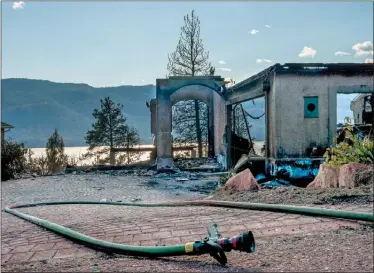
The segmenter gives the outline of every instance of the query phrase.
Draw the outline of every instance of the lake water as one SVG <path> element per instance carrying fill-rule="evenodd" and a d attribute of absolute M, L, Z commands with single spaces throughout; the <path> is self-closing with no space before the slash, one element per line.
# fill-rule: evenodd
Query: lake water
<path fill-rule="evenodd" d="M 80 147 L 65 147 L 65 154 L 69 156 L 70 157 L 74 157 L 78 158 L 80 156 L 84 154 L 88 151 L 88 146 L 82 146 Z M 40 156 L 45 156 L 46 154 L 45 148 L 31 148 L 32 152 L 34 153 L 32 157 L 35 158 L 42 157 Z M 260 151 L 264 143 L 264 141 L 255 141 L 254 143 L 255 149 L 258 154 L 260 154 Z M 82 160 L 76 165 L 91 165 L 95 159 L 91 158 L 93 159 Z M 140 161 L 145 161 L 149 159 L 150 157 L 150 152 L 143 152 L 140 157 Z M 152 145 L 142 145 L 139 147 L 152 147 Z"/>

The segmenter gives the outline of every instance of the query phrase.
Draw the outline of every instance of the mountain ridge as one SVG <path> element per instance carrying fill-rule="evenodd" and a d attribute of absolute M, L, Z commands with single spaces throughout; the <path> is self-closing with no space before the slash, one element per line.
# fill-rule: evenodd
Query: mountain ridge
<path fill-rule="evenodd" d="M 114 102 L 123 104 L 123 113 L 129 124 L 138 129 L 141 140 L 145 144 L 152 144 L 150 128 L 150 112 L 146 105 L 146 101 L 156 97 L 156 87 L 151 84 L 139 86 L 135 85 L 126 85 L 106 87 L 94 87 L 84 83 L 65 83 L 46 80 L 23 78 L 9 78 L 1 80 L 2 107 L 2 120 L 16 127 L 8 132 L 6 136 L 24 142 L 28 148 L 44 148 L 48 138 L 53 132 L 56 127 L 64 139 L 66 147 L 73 147 L 86 146 L 84 139 L 86 132 L 90 129 L 93 122 L 92 111 L 100 106 L 100 100 L 109 95 Z M 251 134 L 259 139 L 263 139 L 263 126 L 256 121 L 252 123 L 259 124 L 252 129 Z M 255 109 L 255 115 L 263 111 L 262 102 Z"/>

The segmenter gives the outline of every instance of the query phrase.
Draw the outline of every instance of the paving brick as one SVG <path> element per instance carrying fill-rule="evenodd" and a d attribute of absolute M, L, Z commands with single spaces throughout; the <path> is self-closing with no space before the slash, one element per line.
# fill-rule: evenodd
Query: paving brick
<path fill-rule="evenodd" d="M 161 232 L 164 231 L 170 231 L 170 232 L 174 230 L 184 230 L 184 228 L 172 227 L 162 227 L 157 229 Z"/>
<path fill-rule="evenodd" d="M 191 236 L 182 236 L 181 238 L 181 242 L 184 243 L 196 241 L 201 240 L 199 239 L 202 239 L 197 236 L 189 235 Z"/>
<path fill-rule="evenodd" d="M 99 239 L 110 242 L 114 242 L 114 236 L 103 236 L 103 237 Z"/>
<path fill-rule="evenodd" d="M 140 245 L 143 246 L 159 246 L 160 244 L 160 240 L 146 240 L 144 241 L 140 241 Z"/>
<path fill-rule="evenodd" d="M 170 238 L 171 236 L 171 232 L 169 231 L 163 231 L 159 232 L 156 232 L 152 234 L 152 238 L 162 239 L 165 238 Z"/>
<path fill-rule="evenodd" d="M 175 231 L 171 231 L 171 235 L 174 237 L 175 236 L 185 236 L 190 235 L 190 231 L 188 230 L 177 230 Z"/>
<path fill-rule="evenodd" d="M 29 261 L 36 261 L 47 260 L 52 259 L 55 254 L 58 251 L 56 250 L 45 250 L 43 251 L 36 251 L 34 255 L 33 255 Z"/>
<path fill-rule="evenodd" d="M 133 240 L 134 241 L 140 241 L 151 240 L 152 238 L 152 233 L 141 233 L 143 234 L 138 234 L 134 235 Z"/>
<path fill-rule="evenodd" d="M 169 245 L 175 245 L 182 244 L 181 238 L 179 237 L 172 237 L 174 238 L 161 239 L 161 244 L 164 245 L 168 246 Z"/>
<path fill-rule="evenodd" d="M 141 232 L 141 230 L 139 229 L 134 229 L 132 230 L 125 230 L 123 231 L 124 235 L 131 235 L 140 234 Z"/>
<path fill-rule="evenodd" d="M 64 249 L 73 247 L 73 243 L 69 242 L 58 242 L 57 244 L 56 242 L 53 248 L 54 249 Z"/>
<path fill-rule="evenodd" d="M 24 252 L 22 253 L 14 253 L 10 259 L 9 258 L 8 263 L 18 263 L 27 262 L 34 254 L 34 252 Z"/>
<path fill-rule="evenodd" d="M 62 239 L 48 240 L 48 238 L 43 238 L 45 239 L 30 239 L 29 242 L 34 244 L 43 243 L 53 242 L 57 242 Z"/>
<path fill-rule="evenodd" d="M 262 222 L 262 223 L 265 227 L 263 228 L 272 227 L 279 227 L 284 226 L 284 223 L 283 223 L 279 221 L 272 220 L 270 221 Z"/>
<path fill-rule="evenodd" d="M 39 244 L 35 245 L 35 247 L 31 250 L 34 251 L 43 251 L 52 249 L 55 245 L 57 243 L 42 243 L 44 244 Z"/>
<path fill-rule="evenodd" d="M 12 249 L 13 248 L 4 246 L 4 243 L 1 248 L 1 254 L 8 254 Z"/>
<path fill-rule="evenodd" d="M 29 241 L 28 240 L 24 239 L 20 239 L 22 240 L 13 240 L 9 242 L 9 245 L 14 247 L 18 246 L 25 245 L 29 244 Z M 33 242 L 30 241 L 32 244 Z"/>
<path fill-rule="evenodd" d="M 265 224 L 258 222 L 251 222 L 253 223 L 244 224 L 247 230 L 256 229 L 260 229 L 265 227 Z"/>
<path fill-rule="evenodd" d="M 310 217 L 300 217 L 302 218 L 298 218 L 297 220 L 299 224 L 310 223 L 316 223 L 321 222 L 318 218 Z"/>
<path fill-rule="evenodd" d="M 2 254 L 1 257 L 1 264 L 4 264 L 5 263 L 11 258 L 13 254 Z"/>
<path fill-rule="evenodd" d="M 206 228 L 204 229 L 200 228 L 198 229 L 191 229 L 189 230 L 191 235 L 201 235 L 208 236 L 208 232 Z"/>
<path fill-rule="evenodd" d="M 114 237 L 114 241 L 112 242 L 119 243 L 128 243 L 133 241 L 133 237 L 135 236 L 131 235 L 128 235 L 126 236 L 120 236 Z"/>
<path fill-rule="evenodd" d="M 292 219 L 288 219 L 280 221 L 285 225 L 294 225 L 299 224 L 299 220 L 296 218 Z"/>
<path fill-rule="evenodd" d="M 74 257 L 75 253 L 76 253 L 76 249 L 72 248 L 68 248 L 64 249 L 61 249 L 57 250 L 57 251 L 54 256 L 53 259 L 65 258 Z"/>
<path fill-rule="evenodd" d="M 242 224 L 237 224 L 239 225 L 235 225 L 229 226 L 229 230 L 230 232 L 233 231 L 241 231 L 243 232 L 247 230 L 247 227 Z"/>
<path fill-rule="evenodd" d="M 26 252 L 30 251 L 35 245 L 36 244 L 28 244 L 30 245 L 26 245 L 15 247 L 11 252 L 11 253 L 15 253 Z"/>
<path fill-rule="evenodd" d="M 145 233 L 149 233 L 156 232 L 160 231 L 159 228 L 155 227 L 151 228 L 144 228 L 146 229 L 141 228 L 141 231 Z"/>

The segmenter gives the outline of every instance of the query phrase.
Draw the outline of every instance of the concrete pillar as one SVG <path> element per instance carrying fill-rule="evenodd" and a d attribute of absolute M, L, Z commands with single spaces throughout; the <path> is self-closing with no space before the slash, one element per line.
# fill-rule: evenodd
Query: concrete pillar
<path fill-rule="evenodd" d="M 215 128 L 214 119 L 213 102 L 211 102 L 208 106 L 208 157 L 213 158 L 215 155 L 215 147 L 214 143 L 215 137 L 214 132 Z"/>
<path fill-rule="evenodd" d="M 224 99 L 217 93 L 213 91 L 213 111 L 212 116 L 214 120 L 213 122 L 214 130 L 214 151 L 215 155 L 221 154 L 225 152 L 225 149 L 223 145 L 223 135 L 225 134 L 226 120 L 226 107 Z"/>
<path fill-rule="evenodd" d="M 166 167 L 166 166 L 173 167 L 172 139 L 171 130 L 172 132 L 172 109 L 169 96 L 163 96 L 158 90 L 157 99 L 157 105 L 156 109 L 157 117 L 157 132 L 156 136 L 157 146 L 157 167 L 158 169 Z"/>

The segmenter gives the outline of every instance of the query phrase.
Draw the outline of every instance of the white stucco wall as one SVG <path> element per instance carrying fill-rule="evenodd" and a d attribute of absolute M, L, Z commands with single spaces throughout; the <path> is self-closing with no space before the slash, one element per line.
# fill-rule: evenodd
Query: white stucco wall
<path fill-rule="evenodd" d="M 305 76 L 301 75 L 284 74 L 280 75 L 276 75 L 274 81 L 272 88 L 268 95 L 269 101 L 269 117 L 270 157 L 276 158 L 278 149 L 282 147 L 287 157 L 308 157 L 305 150 L 312 145 L 319 145 L 323 147 L 327 147 L 331 141 L 330 135 L 335 133 L 337 115 L 336 94 L 345 87 L 364 85 L 373 86 L 373 77 L 355 76 L 348 77 L 337 75 L 328 76 L 326 75 Z M 319 113 L 318 118 L 304 118 L 304 96 L 318 96 L 318 109 Z"/>

